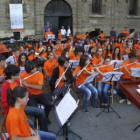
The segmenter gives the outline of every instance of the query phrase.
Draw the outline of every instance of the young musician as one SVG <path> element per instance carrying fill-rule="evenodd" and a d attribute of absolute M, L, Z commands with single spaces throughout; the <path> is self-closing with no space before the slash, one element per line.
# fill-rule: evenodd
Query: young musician
<path fill-rule="evenodd" d="M 112 56 L 112 60 L 122 60 L 122 58 L 120 52 L 120 48 L 118 47 L 116 47 L 113 52 Z"/>
<path fill-rule="evenodd" d="M 121 64 L 122 69 L 121 67 L 120 70 L 121 72 L 122 70 L 123 74 L 120 80 L 121 81 L 136 81 L 136 78 L 132 77 L 131 74 L 131 68 L 133 67 L 135 68 L 140 67 L 140 65 L 137 63 L 136 58 L 137 57 L 135 53 L 136 52 L 130 52 L 128 56 L 129 59 L 125 62 Z M 125 94 L 126 93 L 122 93 L 124 92 L 119 88 L 119 82 L 116 87 L 116 90 L 121 99 L 120 98 L 119 103 L 123 103 L 123 102 L 127 101 L 127 104 L 130 105 L 131 103 L 127 98 Z"/>
<path fill-rule="evenodd" d="M 18 61 L 18 59 L 20 52 L 18 49 L 15 49 L 14 53 L 15 51 L 14 55 L 11 56 L 7 58 L 5 62 L 6 62 L 6 65 L 11 64 L 16 65 Z"/>
<path fill-rule="evenodd" d="M 93 57 L 92 62 L 93 66 L 98 66 L 102 65 L 104 60 L 103 59 L 102 57 L 103 53 L 103 49 L 102 48 L 98 48 L 95 55 Z"/>
<path fill-rule="evenodd" d="M 109 57 L 111 56 L 106 56 L 105 58 L 104 65 L 98 67 L 95 69 L 99 72 L 100 76 L 100 77 L 97 84 L 97 88 L 99 96 L 101 107 L 107 107 L 108 103 L 108 93 L 111 88 L 111 86 L 112 86 L 110 82 L 102 82 L 103 74 L 107 72 L 112 72 L 114 69 L 114 67 L 110 65 L 111 58 Z"/>
<path fill-rule="evenodd" d="M 48 59 L 44 64 L 45 75 L 50 79 L 51 79 L 52 74 L 54 69 L 56 69 L 54 68 L 58 66 L 56 65 L 58 65 L 56 60 L 54 58 L 54 53 L 50 51 L 48 54 Z"/>
<path fill-rule="evenodd" d="M 19 67 L 18 67 L 14 65 L 9 65 L 9 67 L 8 65 L 4 71 L 5 74 L 7 79 L 4 83 L 2 87 L 1 93 L 2 95 L 1 103 L 4 111 L 4 114 L 7 115 L 9 110 L 9 105 L 7 103 L 7 92 L 9 88 L 12 89 L 16 88 L 15 87 L 20 85 L 19 77 L 19 73 L 20 71 Z M 34 117 L 38 118 L 40 126 L 40 130 L 47 131 L 48 131 L 47 122 L 46 116 L 44 110 L 40 108 L 36 107 L 26 106 L 24 110 L 27 115 L 36 116 Z M 35 126 L 34 125 L 30 119 L 29 121 L 31 125 L 31 126 Z"/>
<path fill-rule="evenodd" d="M 67 78 L 66 76 L 66 72 L 67 72 L 69 67 L 69 63 L 67 59 L 63 57 L 60 56 L 58 59 L 58 63 L 59 65 L 54 69 L 51 79 L 50 84 L 53 92 L 52 95 L 53 97 L 57 96 L 57 98 L 60 94 L 64 94 L 59 92 L 61 91 L 61 89 L 65 84 L 66 83 L 70 80 L 68 79 L 73 77 L 71 72 L 70 74 Z"/>
<path fill-rule="evenodd" d="M 25 70 L 25 64 L 28 60 L 28 58 L 26 54 L 25 53 L 21 53 L 19 56 L 18 61 L 18 65 L 20 69 L 20 73 L 24 72 Z"/>
<path fill-rule="evenodd" d="M 5 60 L 6 58 L 2 55 L 0 53 L 0 92 L 1 94 L 1 89 L 4 82 L 5 77 L 4 74 L 5 64 Z"/>
<path fill-rule="evenodd" d="M 45 32 L 45 39 L 47 40 L 48 39 L 48 35 L 52 35 L 54 33 L 50 31 L 52 30 L 50 29 L 49 27 L 47 32 Z"/>
<path fill-rule="evenodd" d="M 108 43 L 106 50 L 104 52 L 104 59 L 106 56 L 110 56 L 110 57 L 112 61 L 112 46 L 109 44 Z"/>
<path fill-rule="evenodd" d="M 88 112 L 88 106 L 89 100 L 92 94 L 93 97 L 92 104 L 95 108 L 98 108 L 97 102 L 95 101 L 97 101 L 98 93 L 97 89 L 90 83 L 86 83 L 85 85 L 82 85 L 85 80 L 91 75 L 94 74 L 94 70 L 92 66 L 91 64 L 90 66 L 90 60 L 88 56 L 89 55 L 82 55 L 80 59 L 80 62 L 78 67 L 74 70 L 73 75 L 75 78 L 77 75 L 76 81 L 76 85 L 77 89 L 85 94 L 84 102 L 83 104 L 83 108 L 84 112 Z M 79 74 L 80 72 L 80 76 Z"/>
<path fill-rule="evenodd" d="M 55 53 L 55 55 L 56 55 L 60 56 L 64 48 L 63 45 L 62 45 L 60 40 L 58 39 L 56 42 L 56 44 L 53 49 Z"/>
<path fill-rule="evenodd" d="M 46 116 L 48 120 L 49 123 L 49 114 L 51 110 L 52 107 L 51 102 L 48 96 L 48 95 L 43 92 L 43 84 L 44 86 L 43 78 L 43 74 L 40 72 L 39 71 L 37 72 L 35 63 L 31 61 L 27 61 L 25 65 L 25 70 L 27 70 L 20 75 L 20 79 L 22 80 L 22 85 L 26 87 L 28 90 L 30 94 L 29 99 L 30 99 L 28 103 L 29 106 L 33 106 L 37 107 L 39 102 L 45 106 L 45 110 Z M 26 78 L 28 79 L 25 79 Z"/>
<path fill-rule="evenodd" d="M 25 115 L 23 106 L 27 105 L 29 98 L 28 96 L 29 94 L 27 89 L 23 87 L 19 86 L 18 86 L 13 89 L 14 90 L 9 89 L 8 92 L 8 104 L 10 107 L 9 112 L 6 118 L 6 128 L 10 138 L 10 140 L 41 140 L 39 139 L 46 140 L 55 140 L 57 139 L 55 135 L 50 133 L 45 132 L 36 130 L 37 132 L 36 134 L 35 132 L 29 125 L 26 115 Z"/>

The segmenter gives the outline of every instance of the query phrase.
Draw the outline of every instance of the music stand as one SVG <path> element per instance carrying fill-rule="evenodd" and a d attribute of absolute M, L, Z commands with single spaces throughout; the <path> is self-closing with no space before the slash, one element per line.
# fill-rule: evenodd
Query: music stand
<path fill-rule="evenodd" d="M 51 40 L 55 39 L 55 35 L 53 34 L 49 34 L 47 38 L 47 42 L 50 38 Z"/>
<path fill-rule="evenodd" d="M 90 45 L 84 45 L 84 48 L 85 52 L 89 52 L 88 51 L 90 47 Z"/>
<path fill-rule="evenodd" d="M 121 72 L 106 72 L 108 73 L 104 73 L 103 77 L 102 82 L 110 82 L 119 81 L 119 80 L 123 73 Z M 110 91 L 108 98 L 109 98 L 108 102 L 108 106 L 105 108 L 98 114 L 95 116 L 98 117 L 101 113 L 105 112 L 106 108 L 107 110 L 107 112 L 105 113 L 113 112 L 120 118 L 121 118 L 119 114 L 112 108 L 114 107 L 111 107 L 110 102 L 110 96 L 111 92 Z M 111 108 L 112 111 L 110 111 Z"/>
<path fill-rule="evenodd" d="M 131 76 L 136 77 L 140 77 L 140 68 L 133 68 L 132 66 L 131 71 Z M 140 126 L 140 124 L 134 128 L 133 131 L 136 131 Z"/>
<path fill-rule="evenodd" d="M 83 138 L 68 128 L 68 124 L 78 110 L 78 106 L 79 100 L 76 95 L 72 92 L 70 91 L 73 91 L 69 89 L 69 90 L 65 95 L 63 99 L 62 99 L 58 105 L 57 107 L 56 105 L 55 111 L 56 117 L 58 121 L 60 127 L 61 127 L 59 131 L 57 132 L 57 136 L 61 131 L 62 129 L 63 131 L 63 135 L 65 135 L 65 140 L 68 140 L 68 134 L 71 133 L 78 137 L 78 138 L 82 139 Z"/>

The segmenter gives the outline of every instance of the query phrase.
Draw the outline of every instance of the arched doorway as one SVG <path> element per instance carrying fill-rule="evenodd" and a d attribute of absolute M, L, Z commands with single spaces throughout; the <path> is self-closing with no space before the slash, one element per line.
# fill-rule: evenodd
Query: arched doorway
<path fill-rule="evenodd" d="M 65 28 L 66 30 L 68 26 L 70 26 L 72 31 L 72 10 L 70 6 L 66 1 L 62 0 L 53 0 L 49 2 L 46 6 L 44 12 L 44 26 L 48 20 L 52 26 L 52 31 L 55 32 L 53 33 L 57 35 L 59 29 L 61 29 L 62 24 Z"/>

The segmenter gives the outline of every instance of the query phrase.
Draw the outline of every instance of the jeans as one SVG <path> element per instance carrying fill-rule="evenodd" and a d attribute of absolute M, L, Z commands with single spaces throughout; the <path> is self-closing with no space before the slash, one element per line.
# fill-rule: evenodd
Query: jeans
<path fill-rule="evenodd" d="M 116 88 L 117 94 L 123 99 L 127 99 L 127 97 L 124 93 L 120 88 L 119 86 L 119 82 L 126 81 L 132 81 L 129 79 L 119 79 L 121 80 L 117 83 Z"/>
<path fill-rule="evenodd" d="M 42 131 L 37 132 L 39 133 L 41 140 L 57 140 L 56 135 L 54 134 Z"/>
<path fill-rule="evenodd" d="M 107 104 L 108 102 L 108 93 L 111 88 L 111 84 L 110 83 L 98 82 L 97 87 L 97 91 L 98 89 L 100 103 L 103 104 L 101 103 Z"/>
<path fill-rule="evenodd" d="M 29 98 L 28 104 L 29 106 L 33 106 L 38 107 L 38 103 L 39 103 L 45 106 L 45 113 L 48 120 L 49 114 L 52 108 L 51 101 L 48 95 L 44 93 L 42 93 L 38 95 L 30 95 Z"/>
<path fill-rule="evenodd" d="M 97 89 L 90 83 L 88 83 L 84 85 L 79 85 L 78 84 L 77 89 L 85 94 L 83 107 L 86 109 L 87 109 L 89 100 L 92 94 L 93 97 L 92 104 L 97 104 L 96 101 L 97 101 L 98 93 Z"/>
<path fill-rule="evenodd" d="M 38 118 L 38 120 L 41 132 L 42 131 L 48 131 L 47 122 L 46 115 L 43 109 L 37 107 L 27 106 L 26 106 L 24 110 L 26 114 L 26 115 L 30 115 L 36 117 L 34 118 Z"/>

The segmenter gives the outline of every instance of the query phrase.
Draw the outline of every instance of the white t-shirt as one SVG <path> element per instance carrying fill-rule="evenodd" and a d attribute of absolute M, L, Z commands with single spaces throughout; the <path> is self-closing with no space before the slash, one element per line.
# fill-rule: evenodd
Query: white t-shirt
<path fill-rule="evenodd" d="M 61 29 L 61 35 L 66 35 L 66 30 L 65 29 Z"/>
<path fill-rule="evenodd" d="M 67 31 L 67 35 L 68 37 L 71 32 L 71 29 L 68 29 Z"/>

